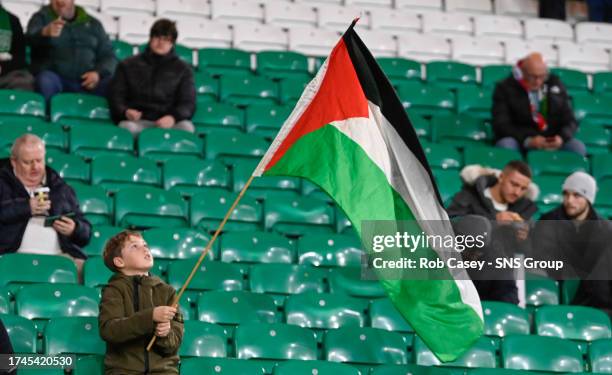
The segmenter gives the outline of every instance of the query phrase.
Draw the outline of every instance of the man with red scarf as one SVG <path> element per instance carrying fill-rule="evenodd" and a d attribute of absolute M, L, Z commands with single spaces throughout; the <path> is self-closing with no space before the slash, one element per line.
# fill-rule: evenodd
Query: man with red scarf
<path fill-rule="evenodd" d="M 492 110 L 493 128 L 495 134 L 496 146 L 517 150 L 524 152 L 535 149 L 546 150 L 565 150 L 586 156 L 586 147 L 582 142 L 574 137 L 577 125 L 566 89 L 557 76 L 550 74 L 541 53 L 532 53 L 519 61 L 513 69 L 513 74 L 504 80 L 497 83 L 494 93 Z"/>

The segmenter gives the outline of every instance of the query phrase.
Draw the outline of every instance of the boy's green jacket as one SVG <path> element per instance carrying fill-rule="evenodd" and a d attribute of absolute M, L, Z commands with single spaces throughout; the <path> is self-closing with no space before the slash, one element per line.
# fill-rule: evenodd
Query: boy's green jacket
<path fill-rule="evenodd" d="M 108 285 L 104 288 L 100 305 L 99 324 L 100 335 L 107 344 L 106 356 L 104 360 L 105 374 L 179 374 L 178 367 L 179 357 L 177 353 L 183 337 L 183 321 L 181 313 L 177 313 L 171 324 L 171 330 L 168 336 L 163 338 L 158 337 L 150 352 L 145 350 L 155 330 L 155 324 L 152 317 L 154 307 L 171 305 L 175 292 L 173 288 L 154 276 L 127 276 L 117 272 L 109 281 Z"/>

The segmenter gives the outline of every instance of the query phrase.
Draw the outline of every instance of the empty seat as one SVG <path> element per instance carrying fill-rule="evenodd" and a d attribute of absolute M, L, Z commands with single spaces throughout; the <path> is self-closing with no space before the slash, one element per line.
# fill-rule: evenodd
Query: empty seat
<path fill-rule="evenodd" d="M 288 45 L 288 37 L 284 30 L 280 27 L 269 25 L 264 25 L 244 23 L 245 24 L 239 23 L 234 25 L 233 30 L 233 46 L 243 50 L 256 52 L 266 50 L 286 50 Z"/>
<path fill-rule="evenodd" d="M 485 0 L 445 0 L 445 10 L 448 12 L 458 12 L 472 14 L 488 14 L 492 13 L 493 9 L 492 2 Z"/>
<path fill-rule="evenodd" d="M 133 153 L 133 138 L 129 132 L 125 129 L 113 126 L 88 124 L 85 126 L 73 126 L 70 130 L 70 152 L 89 159 L 94 159 L 97 155 L 110 154 L 116 155 L 119 154 L 124 154 L 128 155 Z"/>
<path fill-rule="evenodd" d="M 502 362 L 504 368 L 521 370 L 540 371 L 569 372 L 580 372 L 584 371 L 581 353 L 576 343 L 558 338 L 525 335 L 523 336 L 511 336 L 504 339 L 502 343 Z"/>
<path fill-rule="evenodd" d="M 164 188 L 167 190 L 172 190 L 177 192 L 184 196 L 192 196 L 202 190 L 202 187 L 216 187 L 220 189 L 225 189 L 229 187 L 230 179 L 230 175 L 227 167 L 222 163 L 217 161 L 203 160 L 195 158 L 172 157 L 163 164 L 162 171 L 164 178 Z"/>
<path fill-rule="evenodd" d="M 144 185 L 153 185 L 157 186 L 161 184 L 161 173 L 154 161 L 143 158 L 137 158 L 125 155 L 99 155 L 91 162 L 91 183 L 101 186 L 110 191 L 115 192 L 121 188 L 135 184 Z"/>
<path fill-rule="evenodd" d="M 212 130 L 216 129 L 229 130 L 242 130 L 244 126 L 244 111 L 228 104 L 223 103 L 207 102 L 205 103 L 198 100 L 197 108 L 192 120 L 196 128 L 196 132 L 206 134 Z"/>
<path fill-rule="evenodd" d="M 111 223 L 113 218 L 113 202 L 104 189 L 98 186 L 92 185 L 87 185 L 80 183 L 74 183 L 76 184 L 71 184 L 77 196 L 81 210 L 92 225 L 107 225 Z"/>
<path fill-rule="evenodd" d="M 0 90 L 0 116 L 4 119 L 13 119 L 19 117 L 44 117 L 45 113 L 45 99 L 38 93 L 16 90 Z"/>
<path fill-rule="evenodd" d="M 575 24 L 575 30 L 576 42 L 582 44 L 597 44 L 603 47 L 609 47 L 612 42 L 612 25 L 604 23 L 592 22 L 580 22 Z"/>
<path fill-rule="evenodd" d="M 556 41 L 556 42 L 563 41 L 573 41 L 574 36 L 573 34 L 573 30 L 570 24 L 564 21 L 551 19 L 529 19 L 524 21 L 525 33 L 525 39 L 530 40 L 535 40 L 540 39 Z"/>
<path fill-rule="evenodd" d="M 155 228 L 144 231 L 143 237 L 147 243 L 151 252 L 155 259 L 185 259 L 199 257 L 210 241 L 210 236 L 189 228 Z M 214 252 L 210 251 L 209 256 L 210 260 L 214 258 Z M 218 249 L 218 243 L 213 244 L 213 250 Z"/>
<path fill-rule="evenodd" d="M 298 101 L 307 86 L 311 80 L 310 77 L 306 78 L 307 77 L 297 78 L 280 80 L 279 85 L 279 98 L 282 104 L 287 105 L 292 105 Z"/>
<path fill-rule="evenodd" d="M 198 157 L 203 156 L 203 145 L 202 140 L 193 134 L 182 130 L 173 129 L 150 128 L 152 129 L 146 129 L 138 136 L 138 150 L 139 156 L 143 156 L 157 161 L 166 160 L 172 156 L 181 155 L 190 155 Z"/>
<path fill-rule="evenodd" d="M 68 182 L 89 182 L 90 170 L 89 165 L 79 156 L 55 152 L 49 152 L 45 154 L 46 164 L 57 172 L 62 178 Z"/>
<path fill-rule="evenodd" d="M 200 266 L 194 277 L 189 285 L 189 289 L 202 291 L 207 290 L 243 290 L 244 272 L 243 268 L 233 264 L 205 260 Z M 175 260 L 169 264 L 168 273 L 168 283 L 177 290 L 181 288 L 197 261 L 197 259 L 187 259 L 185 260 Z"/>
<path fill-rule="evenodd" d="M 190 357 L 226 357 L 228 353 L 227 344 L 227 331 L 222 327 L 211 323 L 194 320 L 184 320 L 184 334 L 181 345 L 179 350 L 179 354 L 183 360 Z M 184 373 L 182 367 L 180 373 Z"/>
<path fill-rule="evenodd" d="M 463 165 L 461 156 L 457 149 L 453 145 L 447 144 L 423 144 L 423 150 L 427 158 L 428 162 L 433 170 L 438 169 L 446 170 L 447 169 L 453 169 L 458 170 Z"/>
<path fill-rule="evenodd" d="M 426 64 L 426 75 L 428 83 L 434 83 L 435 85 L 454 89 L 468 85 L 476 84 L 476 67 L 467 64 L 449 61 L 435 61 Z"/>
<path fill-rule="evenodd" d="M 198 227 L 210 231 L 215 231 L 236 198 L 238 194 L 207 188 L 201 188 L 202 191 L 194 195 L 191 200 L 190 221 L 192 227 Z M 224 227 L 224 231 L 241 230 L 260 230 L 263 213 L 262 205 L 254 199 L 248 196 L 242 198 L 231 214 L 228 221 Z"/>
<path fill-rule="evenodd" d="M 226 102 L 238 106 L 246 106 L 259 103 L 266 104 L 273 104 L 277 102 L 278 96 L 278 89 L 276 84 L 271 80 L 264 77 L 255 76 L 249 77 L 221 76 L 220 82 L 221 99 Z"/>
<path fill-rule="evenodd" d="M 155 21 L 155 18 L 148 15 L 135 14 L 131 15 L 120 15 L 118 24 L 119 34 L 119 38 L 131 44 L 137 45 L 148 42 L 149 37 L 149 32 L 148 32 Z"/>
<path fill-rule="evenodd" d="M 526 282 L 526 294 L 525 298 L 527 304 L 535 307 L 545 305 L 559 305 L 559 299 L 558 281 L 534 274 L 527 273 Z"/>
<path fill-rule="evenodd" d="M 121 40 L 113 40 L 111 41 L 114 53 L 118 60 L 121 61 L 125 59 L 134 55 L 134 47 L 133 45 Z"/>
<path fill-rule="evenodd" d="M 286 316 L 286 323 L 314 329 L 333 329 L 348 326 L 364 327 L 366 320 L 367 301 L 336 294 L 321 294 L 314 292 L 309 292 L 290 296 L 286 299 L 284 308 Z"/>
<path fill-rule="evenodd" d="M 101 287 L 107 284 L 109 280 L 113 275 L 113 272 L 105 266 L 102 256 L 94 256 L 96 257 L 91 257 L 85 261 L 83 269 L 83 273 L 84 285 L 90 287 Z M 100 253 L 95 255 L 102 255 Z"/>
<path fill-rule="evenodd" d="M 103 253 L 103 249 L 105 245 L 106 241 L 123 230 L 123 228 L 106 225 L 93 225 L 91 231 L 91 235 L 90 240 L 87 246 L 82 249 L 87 255 L 92 256 L 101 256 Z"/>
<path fill-rule="evenodd" d="M 481 66 L 489 64 L 500 64 L 504 62 L 505 52 L 501 43 L 495 39 L 479 37 L 458 37 L 452 39 L 452 60 L 455 60 L 459 62 Z"/>
<path fill-rule="evenodd" d="M 396 9 L 374 8 L 370 10 L 370 26 L 372 30 L 382 31 L 390 33 L 398 36 L 404 33 L 414 33 L 421 32 L 422 28 L 422 22 L 420 16 L 417 12 L 407 9 L 403 10 Z"/>
<path fill-rule="evenodd" d="M 247 22 L 260 23 L 263 21 L 263 7 L 257 2 L 245 2 L 234 0 L 230 1 L 224 0 L 211 0 L 211 17 L 213 20 L 227 22 L 237 25 Z"/>
<path fill-rule="evenodd" d="M 15 305 L 17 314 L 30 319 L 47 319 L 59 317 L 86 316 L 98 316 L 99 294 L 97 290 L 85 286 L 73 284 L 35 284 L 26 286 L 20 289 L 16 296 Z"/>
<path fill-rule="evenodd" d="M 400 58 L 381 57 L 376 60 L 389 80 L 394 84 L 406 81 L 415 80 L 421 80 L 421 65 L 417 61 Z"/>
<path fill-rule="evenodd" d="M 417 9 L 419 10 L 438 11 L 442 10 L 442 0 L 435 0 L 431 1 L 427 0 L 395 0 L 395 8 L 400 9 L 407 8 L 413 10 Z"/>
<path fill-rule="evenodd" d="M 457 88 L 457 112 L 461 114 L 472 116 L 480 120 L 491 120 L 492 94 L 490 89 L 473 86 L 467 86 Z"/>
<path fill-rule="evenodd" d="M 451 47 L 447 39 L 439 35 L 430 35 L 411 33 L 410 34 L 406 33 L 398 36 L 398 56 L 425 62 L 437 60 L 448 60 L 451 56 Z"/>
<path fill-rule="evenodd" d="M 77 283 L 77 273 L 75 265 L 73 261 L 63 256 L 30 254 L 20 253 L 9 253 L 0 257 L 0 285 L 15 284 L 40 283 Z"/>
<path fill-rule="evenodd" d="M 348 28 L 350 20 L 352 20 L 363 15 L 359 8 L 347 5 L 317 5 L 317 11 L 318 27 L 324 29 L 331 30 L 343 33 Z M 363 24 L 367 22 L 367 18 L 360 21 L 355 27 L 363 26 Z"/>
<path fill-rule="evenodd" d="M 361 259 L 364 254 L 361 242 L 358 237 L 352 235 L 332 234 L 325 234 L 309 233 L 299 239 L 297 245 L 298 255 L 300 264 L 310 264 L 314 266 L 338 266 L 342 267 L 347 266 L 359 266 L 361 263 Z"/>
<path fill-rule="evenodd" d="M 550 70 L 550 73 L 557 75 L 570 93 L 575 92 L 589 92 L 589 82 L 587 74 L 581 71 L 573 69 L 565 68 L 554 68 Z"/>
<path fill-rule="evenodd" d="M 198 320 L 225 325 L 237 325 L 249 323 L 275 323 L 280 321 L 280 317 L 277 311 L 277 308 L 272 297 L 265 294 L 253 293 L 245 291 L 212 291 L 202 294 L 197 300 Z"/>
<path fill-rule="evenodd" d="M 245 113 L 246 117 L 246 128 L 247 132 L 263 137 L 272 138 L 276 136 L 284 122 L 285 122 L 293 110 L 290 106 L 268 105 L 252 105 L 247 108 Z M 293 79 L 289 78 L 287 80 L 291 81 Z"/>
<path fill-rule="evenodd" d="M 594 93 L 608 93 L 612 91 L 612 72 L 600 72 L 593 74 L 593 83 L 592 87 Z"/>
<path fill-rule="evenodd" d="M 561 305 L 559 306 L 544 306 L 537 309 L 535 315 L 535 325 L 536 333 L 540 336 L 551 336 L 575 340 L 592 341 L 610 338 L 612 334 L 610 320 L 606 313 L 601 310 L 584 306 L 573 306 Z"/>
<path fill-rule="evenodd" d="M 126 2 L 119 0 L 100 0 L 100 9 L 102 13 L 110 14 L 114 16 L 136 16 L 140 15 L 145 16 L 153 16 L 155 9 L 155 1 L 151 0 L 139 0 L 126 3 Z"/>
<path fill-rule="evenodd" d="M 584 127 L 579 127 L 578 131 L 576 135 L 585 145 L 587 148 L 588 155 L 602 154 L 606 154 L 610 152 L 610 148 L 612 136 L 612 130 L 602 127 L 586 126 Z"/>
<path fill-rule="evenodd" d="M 521 160 L 521 156 L 520 152 L 513 150 L 494 147 L 482 146 L 472 146 L 464 148 L 464 161 L 466 166 L 476 164 L 487 167 L 490 167 L 502 170 L 507 163 L 513 160 Z"/>
<path fill-rule="evenodd" d="M 372 8 L 381 8 L 385 9 L 388 8 L 392 8 L 393 4 L 393 0 L 345 0 L 345 5 L 350 6 L 354 6 Z"/>
<path fill-rule="evenodd" d="M 265 210 L 264 223 L 266 229 L 290 235 L 301 235 L 312 232 L 325 233 L 329 233 L 333 232 L 334 216 L 333 208 L 326 203 L 315 198 L 303 197 L 289 198 L 291 197 L 269 197 L 266 201 L 264 206 Z"/>
<path fill-rule="evenodd" d="M 317 20 L 315 9 L 311 5 L 307 4 L 292 3 L 285 1 L 269 1 L 265 3 L 264 16 L 264 23 L 283 27 L 304 26 L 315 27 Z"/>
<path fill-rule="evenodd" d="M 506 15 L 516 17 L 538 17 L 538 2 L 535 0 L 496 0 L 494 3 L 494 9 L 496 14 L 502 15 Z"/>
<path fill-rule="evenodd" d="M 182 19 L 178 21 L 178 27 L 181 31 L 178 38 L 178 42 L 190 48 L 230 48 L 232 43 L 232 33 L 230 27 L 227 23 L 213 21 L 206 19 Z"/>
<path fill-rule="evenodd" d="M 139 228 L 160 227 L 166 226 L 175 227 L 179 227 L 188 226 L 188 208 L 187 204 L 178 193 L 174 192 L 146 186 L 134 186 L 123 188 L 115 194 L 115 222 L 118 226 Z"/>
<path fill-rule="evenodd" d="M 5 327 L 11 342 L 11 344 L 15 353 L 28 354 L 33 354 L 37 353 L 36 343 L 37 341 L 37 334 L 35 325 L 31 320 L 17 315 L 7 314 L 0 314 L 0 319 Z"/>
<path fill-rule="evenodd" d="M 609 373 L 612 369 L 612 339 L 603 339 L 591 343 L 589 350 L 589 356 L 591 367 L 592 372 L 597 373 Z"/>
<path fill-rule="evenodd" d="M 582 45 L 571 43 L 564 43 L 559 45 L 559 65 L 563 67 L 577 69 L 587 72 L 605 71 L 610 70 L 610 54 L 604 48 L 597 46 Z"/>
<path fill-rule="evenodd" d="M 385 292 L 380 282 L 376 279 L 371 279 L 362 277 L 360 268 L 352 267 L 344 267 L 330 270 L 329 280 L 330 288 L 330 292 L 335 293 L 346 294 L 350 296 L 364 298 L 376 298 L 386 296 Z"/>
<path fill-rule="evenodd" d="M 279 360 L 288 359 L 311 360 L 317 359 L 317 343 L 313 332 L 307 329 L 292 325 L 280 324 L 258 324 L 244 324 L 236 328 L 234 339 L 237 359 L 275 359 Z"/>
<path fill-rule="evenodd" d="M 326 270 L 316 268 L 304 265 L 291 265 L 275 263 L 252 265 L 249 276 L 250 290 L 257 293 L 264 293 L 280 295 L 297 294 L 312 291 L 317 293 L 321 293 L 325 291 L 325 282 L 327 275 Z"/>
<path fill-rule="evenodd" d="M 179 18 L 209 18 L 210 14 L 210 5 L 206 3 L 203 3 L 198 0 L 156 0 L 156 16 L 161 17 L 174 19 Z M 179 27 L 182 33 L 182 28 Z"/>
<path fill-rule="evenodd" d="M 25 133 L 35 134 L 41 138 L 45 144 L 47 150 L 54 149 L 64 150 L 66 145 L 65 135 L 61 127 L 56 124 L 51 124 L 36 120 L 32 120 L 24 123 L 8 123 L 1 125 L 0 144 L 0 149 L 5 149 L 8 153 L 14 141 Z"/>
<path fill-rule="evenodd" d="M 389 298 L 379 298 L 374 300 L 370 303 L 369 312 L 371 320 L 371 327 L 398 332 L 412 333 L 414 330 L 393 304 Z"/>
<path fill-rule="evenodd" d="M 436 34 L 449 37 L 452 36 L 465 35 L 467 36 L 473 34 L 473 26 L 471 18 L 469 15 L 456 13 L 438 13 L 432 12 L 422 14 L 423 24 L 423 34 Z"/>
<path fill-rule="evenodd" d="M 336 362 L 343 362 L 359 364 L 408 364 L 408 358 L 407 345 L 401 335 L 397 333 L 373 328 L 344 327 L 327 331 L 324 340 L 325 356 L 326 360 Z"/>
<path fill-rule="evenodd" d="M 275 233 L 259 232 L 247 232 L 241 231 L 239 232 L 227 233 L 223 235 L 220 255 L 220 259 L 225 262 L 260 263 L 292 263 L 294 256 L 295 250 L 292 242 L 285 237 Z"/>
<path fill-rule="evenodd" d="M 612 121 L 612 117 L 610 114 L 609 109 L 612 104 L 612 97 L 590 95 L 574 95 L 572 99 L 574 112 L 576 119 L 582 123 L 589 121 L 593 125 L 597 124 L 605 126 Z"/>
<path fill-rule="evenodd" d="M 64 353 L 81 354 L 104 354 L 106 350 L 105 345 L 99 334 L 97 317 L 60 317 L 51 319 L 46 326 L 44 334 L 44 345 L 46 354 L 53 355 Z"/>
<path fill-rule="evenodd" d="M 455 95 L 449 89 L 430 85 L 424 85 L 417 82 L 406 82 L 397 85 L 397 92 L 402 104 L 410 116 L 420 115 L 429 118 L 436 114 L 450 114 L 454 112 L 455 102 Z"/>
<path fill-rule="evenodd" d="M 589 172 L 589 167 L 588 160 L 580 155 L 571 152 L 563 151 L 540 151 L 536 150 L 528 153 L 527 160 L 532 169 L 534 175 L 558 175 L 565 176 L 575 171 L 582 171 Z"/>
<path fill-rule="evenodd" d="M 339 39 L 339 34 L 335 31 L 303 27 L 298 27 L 289 28 L 289 50 L 312 56 L 327 56 L 338 41 Z"/>
<path fill-rule="evenodd" d="M 595 155 L 592 159 L 592 168 L 593 176 L 600 182 L 604 181 L 603 180 L 612 178 L 612 154 L 603 154 L 601 155 Z"/>
<path fill-rule="evenodd" d="M 322 375 L 326 374 L 343 375 L 359 375 L 361 374 L 358 369 L 352 366 L 338 363 L 323 361 L 305 361 L 298 360 L 294 361 L 286 361 L 278 363 L 274 369 L 274 375 L 301 375 L 318 374 Z"/>
<path fill-rule="evenodd" d="M 478 118 L 467 115 L 437 115 L 432 118 L 431 123 L 433 139 L 438 142 L 451 144 L 457 147 L 473 145 L 481 145 L 488 140 L 487 128 Z"/>
<path fill-rule="evenodd" d="M 426 366 L 432 366 L 441 365 L 457 367 L 464 367 L 495 368 L 497 365 L 496 350 L 496 345 L 493 339 L 485 337 L 480 338 L 476 343 L 461 356 L 452 362 L 442 363 L 439 360 L 418 336 L 415 339 L 413 350 L 415 354 L 415 361 L 417 365 Z"/>
<path fill-rule="evenodd" d="M 181 364 L 180 373 L 186 375 L 210 375 L 225 374 L 229 375 L 238 374 L 266 375 L 264 367 L 260 362 L 254 361 L 247 361 L 233 358 L 203 357 L 194 358 L 181 359 Z"/>
<path fill-rule="evenodd" d="M 194 80 L 196 92 L 196 112 L 201 103 L 209 102 L 216 102 L 218 98 L 219 94 L 219 84 L 218 79 L 209 74 L 205 72 L 201 72 L 194 75 Z"/>
<path fill-rule="evenodd" d="M 512 69 L 511 65 L 507 65 L 489 65 L 481 67 L 481 85 L 485 88 L 489 89 L 494 87 L 500 81 L 510 76 Z"/>
<path fill-rule="evenodd" d="M 535 52 L 541 53 L 549 67 L 553 67 L 558 65 L 558 52 L 549 41 L 543 40 L 506 40 L 505 45 L 506 49 L 505 62 L 509 64 L 515 64 L 518 60 L 523 58 L 530 53 Z"/>
<path fill-rule="evenodd" d="M 264 200 L 270 195 L 281 196 L 287 198 L 295 198 L 301 186 L 301 181 L 299 177 L 271 176 L 263 176 L 254 179 L 247 191 L 247 195 L 259 199 Z M 237 159 L 231 161 L 233 170 L 233 188 L 236 192 L 242 189 L 252 174 L 260 160 L 250 159 L 241 160 Z"/>
<path fill-rule="evenodd" d="M 257 72 L 262 75 L 266 76 L 273 79 L 279 79 L 299 77 L 310 77 L 310 74 L 308 70 L 308 58 L 300 53 L 288 51 L 262 51 L 256 54 L 257 68 Z"/>
<path fill-rule="evenodd" d="M 108 106 L 106 99 L 101 97 L 87 94 L 65 93 L 60 93 L 52 97 L 50 102 L 51 110 L 51 121 L 63 123 L 71 119 L 86 120 L 93 122 L 109 122 L 110 116 Z"/>
<path fill-rule="evenodd" d="M 375 57 L 393 57 L 397 56 L 398 45 L 394 36 L 387 31 L 376 31 L 362 30 L 358 32 L 360 37 L 366 46 Z"/>
<path fill-rule="evenodd" d="M 520 334 L 528 335 L 530 331 L 529 315 L 526 310 L 514 304 L 491 301 L 483 301 L 482 305 L 485 323 L 485 329 L 484 333 L 489 336 L 493 336 L 504 337 L 509 335 Z"/>
<path fill-rule="evenodd" d="M 488 15 L 474 16 L 474 35 L 477 37 L 488 37 L 503 41 L 515 39 L 523 39 L 523 28 L 520 19 L 508 16 Z"/>

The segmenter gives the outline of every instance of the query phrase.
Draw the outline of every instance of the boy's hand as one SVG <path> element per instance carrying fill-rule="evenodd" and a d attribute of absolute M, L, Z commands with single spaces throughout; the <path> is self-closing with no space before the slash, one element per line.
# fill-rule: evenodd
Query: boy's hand
<path fill-rule="evenodd" d="M 171 323 L 169 322 L 165 322 L 163 323 L 157 323 L 155 331 L 155 335 L 159 337 L 167 337 L 171 329 Z"/>
<path fill-rule="evenodd" d="M 168 322 L 173 319 L 177 311 L 176 307 L 168 306 L 159 306 L 154 308 L 153 313 L 153 321 L 157 323 L 164 323 Z"/>

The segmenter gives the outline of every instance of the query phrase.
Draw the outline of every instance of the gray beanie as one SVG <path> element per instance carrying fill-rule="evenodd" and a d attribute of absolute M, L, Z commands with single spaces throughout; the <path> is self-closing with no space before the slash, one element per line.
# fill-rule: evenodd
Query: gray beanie
<path fill-rule="evenodd" d="M 563 191 L 571 191 L 579 194 L 585 198 L 593 205 L 595 201 L 597 186 L 595 179 L 590 175 L 584 172 L 575 172 L 568 176 L 565 180 L 562 187 Z"/>

